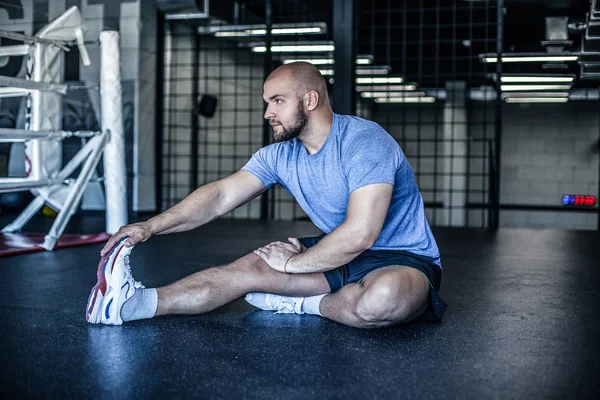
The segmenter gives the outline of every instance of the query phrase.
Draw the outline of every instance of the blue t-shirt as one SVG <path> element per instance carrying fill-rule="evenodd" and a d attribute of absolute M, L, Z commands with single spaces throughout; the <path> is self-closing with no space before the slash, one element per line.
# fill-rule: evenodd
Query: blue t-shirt
<path fill-rule="evenodd" d="M 402 250 L 433 258 L 435 263 L 441 267 L 439 251 L 424 212 L 424 205 L 411 166 L 395 139 L 376 123 L 356 117 L 334 114 L 331 130 L 325 142 L 316 154 L 309 155 L 302 142 L 296 138 L 289 141 L 269 145 L 257 151 L 242 169 L 252 173 L 260 179 L 267 188 L 275 184 L 280 184 L 293 196 L 315 225 L 327 235 L 345 220 L 350 193 L 359 188 L 374 183 L 388 183 L 394 185 L 392 197 L 388 212 L 381 234 L 370 250 Z"/>

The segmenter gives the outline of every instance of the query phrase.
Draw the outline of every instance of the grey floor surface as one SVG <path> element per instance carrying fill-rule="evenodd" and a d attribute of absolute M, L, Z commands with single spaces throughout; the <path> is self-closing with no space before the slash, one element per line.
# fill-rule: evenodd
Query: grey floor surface
<path fill-rule="evenodd" d="M 392 329 L 364 330 L 350 328 L 316 316 L 278 315 L 256 310 L 241 300 L 208 315 L 163 317 L 114 327 L 88 325 L 83 317 L 90 288 L 95 284 L 100 245 L 0 258 L 0 353 L 2 357 L 0 388 L 1 397 L 104 398 L 250 398 L 305 399 L 309 398 L 496 399 L 534 399 L 597 398 L 600 361 L 600 233 L 589 231 L 502 229 L 493 234 L 482 229 L 433 229 L 440 248 L 444 270 L 441 293 L 450 305 L 442 323 L 416 322 Z M 131 257 L 134 276 L 148 287 L 163 285 L 210 266 L 225 264 L 271 241 L 319 233 L 309 222 L 216 221 L 192 232 L 156 237 L 134 249 Z M 68 230 L 92 233 L 101 223 L 94 217 L 75 217 Z M 48 221 L 34 221 L 33 228 L 47 228 Z"/>

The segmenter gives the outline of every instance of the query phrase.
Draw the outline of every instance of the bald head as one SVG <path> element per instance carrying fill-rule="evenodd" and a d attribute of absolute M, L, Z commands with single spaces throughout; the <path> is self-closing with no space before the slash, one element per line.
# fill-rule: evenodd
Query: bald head
<path fill-rule="evenodd" d="M 329 104 L 329 100 L 327 91 L 326 82 L 324 78 L 316 67 L 310 63 L 299 61 L 280 66 L 269 75 L 265 83 L 274 80 L 278 80 L 289 81 L 291 90 L 300 98 L 310 91 L 314 91 L 318 93 L 319 97 L 319 106 Z"/>

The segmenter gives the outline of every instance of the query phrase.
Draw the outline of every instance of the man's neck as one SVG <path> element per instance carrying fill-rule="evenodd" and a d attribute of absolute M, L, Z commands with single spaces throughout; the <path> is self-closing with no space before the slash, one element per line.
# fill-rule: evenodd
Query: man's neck
<path fill-rule="evenodd" d="M 333 115 L 332 111 L 328 110 L 312 117 L 307 127 L 306 133 L 298 137 L 304 145 L 309 155 L 317 153 L 325 143 L 332 127 L 333 119 Z"/>

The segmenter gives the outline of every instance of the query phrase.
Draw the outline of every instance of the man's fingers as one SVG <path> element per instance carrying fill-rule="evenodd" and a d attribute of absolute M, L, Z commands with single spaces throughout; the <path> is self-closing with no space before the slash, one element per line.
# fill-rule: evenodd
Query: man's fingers
<path fill-rule="evenodd" d="M 103 256 L 106 254 L 113 248 L 117 241 L 121 239 L 124 235 L 119 233 L 117 233 L 110 238 L 104 247 L 101 251 L 101 256 Z"/>
<path fill-rule="evenodd" d="M 262 259 L 266 262 L 267 253 L 261 248 L 261 249 L 254 250 L 253 252 Z"/>
<path fill-rule="evenodd" d="M 114 235 L 112 236 L 101 251 L 101 256 L 103 256 L 107 254 L 120 240 L 127 236 L 131 236 L 126 240 L 126 245 L 131 246 L 138 242 L 136 241 L 132 243 L 132 241 L 131 237 L 134 236 L 124 232 L 119 231 Z"/>
<path fill-rule="evenodd" d="M 135 232 L 130 234 L 128 239 L 126 240 L 125 245 L 129 247 L 133 246 L 141 241 L 142 237 L 143 238 L 141 234 L 137 232 Z M 123 235 L 126 236 L 128 235 Z"/>
<path fill-rule="evenodd" d="M 296 238 L 291 237 L 287 240 L 300 252 L 302 252 L 306 250 L 306 247 Z"/>
<path fill-rule="evenodd" d="M 103 256 L 109 253 L 114 246 L 121 240 L 129 235 L 129 237 L 125 242 L 125 246 L 131 247 L 135 245 L 140 242 L 146 241 L 152 235 L 149 232 L 147 225 L 141 224 L 134 224 L 132 225 L 124 226 L 119 229 L 108 241 L 100 253 L 102 257 Z"/>

